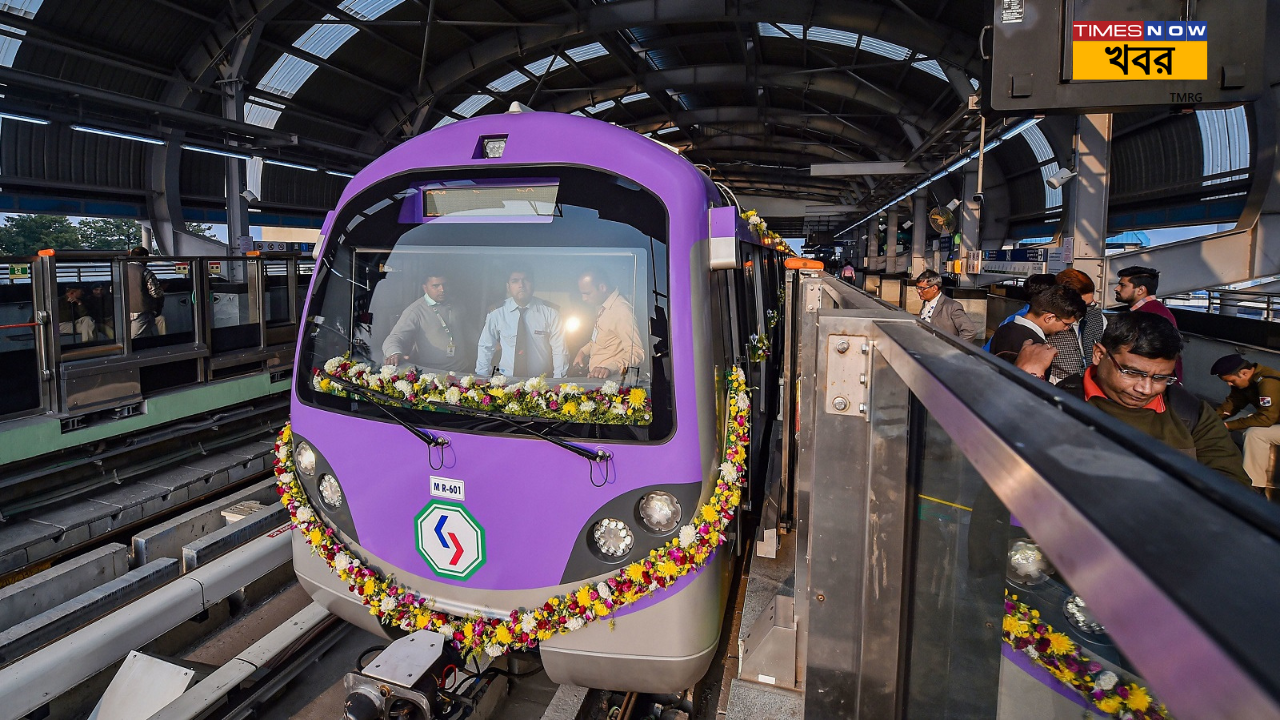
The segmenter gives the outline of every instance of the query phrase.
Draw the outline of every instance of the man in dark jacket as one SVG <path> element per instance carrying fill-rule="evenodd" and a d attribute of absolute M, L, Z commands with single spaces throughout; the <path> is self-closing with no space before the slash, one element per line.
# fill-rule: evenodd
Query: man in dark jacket
<path fill-rule="evenodd" d="M 1014 321 L 999 327 L 990 340 L 990 352 L 1015 364 L 1026 343 L 1038 344 L 1046 342 L 1047 337 L 1069 330 L 1073 324 L 1086 313 L 1086 305 L 1077 291 L 1065 285 L 1058 285 L 1039 293 L 1031 298 L 1028 312 L 1023 316 L 1015 317 Z"/>
<path fill-rule="evenodd" d="M 1064 379 L 1057 387 L 1077 396 L 1109 415 L 1195 459 L 1201 464 L 1247 485 L 1250 481 L 1244 471 L 1240 452 L 1232 441 L 1226 427 L 1214 409 L 1177 384 L 1173 373 L 1181 348 L 1181 337 L 1175 327 L 1161 316 L 1150 313 L 1124 313 L 1111 318 L 1102 338 L 1093 348 L 1093 363 L 1083 374 Z"/>
<path fill-rule="evenodd" d="M 1230 394 L 1216 409 L 1219 416 L 1226 420 L 1225 427 L 1230 431 L 1242 431 L 1244 435 L 1244 468 L 1255 489 L 1272 499 L 1275 489 L 1271 485 L 1268 468 L 1272 447 L 1280 443 L 1280 372 L 1247 360 L 1237 353 L 1217 359 L 1210 371 L 1231 386 Z M 1228 419 L 1251 405 L 1256 412 L 1240 418 Z"/>
<path fill-rule="evenodd" d="M 924 270 L 914 281 L 915 287 L 923 303 L 920 315 L 921 320 L 945 332 L 959 337 L 967 342 L 973 342 L 977 334 L 976 326 L 958 301 L 942 294 L 942 278 L 936 271 Z"/>

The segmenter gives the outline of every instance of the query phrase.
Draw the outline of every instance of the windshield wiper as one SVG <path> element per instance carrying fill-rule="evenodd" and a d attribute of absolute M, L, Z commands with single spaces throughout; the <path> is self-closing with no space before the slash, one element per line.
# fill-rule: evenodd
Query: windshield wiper
<path fill-rule="evenodd" d="M 527 432 L 534 436 L 558 446 L 593 462 L 606 462 L 612 458 L 612 454 L 608 450 L 600 449 L 593 451 L 576 444 L 568 442 L 540 432 L 526 423 L 522 423 L 499 413 L 474 409 L 469 407 L 444 404 L 438 400 L 430 400 L 429 403 L 445 412 L 452 412 L 477 417 L 494 419 L 507 425 Z"/>
<path fill-rule="evenodd" d="M 343 389 L 357 395 L 366 400 L 372 405 L 430 447 L 437 447 L 442 448 L 450 444 L 449 439 L 442 435 L 432 435 L 414 426 L 396 415 L 383 405 L 376 401 L 382 399 L 403 409 L 413 409 L 397 399 L 359 386 L 322 370 L 323 375 Z"/>

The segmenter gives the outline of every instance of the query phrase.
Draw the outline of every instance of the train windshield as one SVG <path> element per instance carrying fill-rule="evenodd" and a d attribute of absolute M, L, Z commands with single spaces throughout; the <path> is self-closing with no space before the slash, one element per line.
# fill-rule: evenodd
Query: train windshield
<path fill-rule="evenodd" d="M 330 231 L 333 239 L 322 259 L 303 349 L 299 391 L 304 402 L 384 420 L 384 412 L 368 403 L 400 408 L 401 416 L 425 427 L 508 433 L 517 425 L 540 434 L 643 442 L 666 439 L 673 425 L 668 344 L 667 214 L 657 197 L 624 178 L 583 168 L 541 168 L 526 174 L 471 169 L 465 173 L 437 171 L 398 176 L 373 186 L 344 206 Z"/>

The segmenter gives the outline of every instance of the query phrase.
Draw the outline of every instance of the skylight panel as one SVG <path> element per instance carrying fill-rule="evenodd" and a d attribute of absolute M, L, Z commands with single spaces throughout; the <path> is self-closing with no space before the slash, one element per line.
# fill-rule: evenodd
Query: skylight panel
<path fill-rule="evenodd" d="M 437 129 L 452 123 L 456 122 L 457 120 L 451 116 L 446 115 L 439 121 L 434 125 L 432 129 Z"/>
<path fill-rule="evenodd" d="M 665 128 L 656 131 L 656 134 L 662 135 L 677 131 L 679 128 L 674 126 Z"/>
<path fill-rule="evenodd" d="M 247 123 L 267 128 L 274 128 L 282 113 L 281 110 L 251 102 L 245 102 L 244 118 Z"/>
<path fill-rule="evenodd" d="M 568 66 L 568 63 L 562 58 L 558 56 L 550 56 L 525 66 L 525 69 L 535 76 L 541 76 L 545 74 Z"/>
<path fill-rule="evenodd" d="M 609 54 L 608 52 L 599 42 L 571 49 L 565 53 L 576 62 L 581 62 Z"/>
<path fill-rule="evenodd" d="M 903 60 L 908 58 L 911 53 L 907 48 L 882 40 L 873 37 L 863 36 L 860 48 L 871 53 L 895 60 Z"/>
<path fill-rule="evenodd" d="M 1044 201 L 1046 210 L 1056 208 L 1062 206 L 1063 202 L 1063 197 L 1062 188 L 1051 188 L 1046 184 L 1044 187 Z M 1049 178 L 1059 172 L 1060 168 L 1056 161 L 1041 166 L 1040 169 L 1043 181 L 1047 182 Z"/>
<path fill-rule="evenodd" d="M 600 103 L 584 108 L 584 111 L 594 114 L 608 109 L 614 107 L 616 103 L 612 100 L 606 100 Z"/>
<path fill-rule="evenodd" d="M 401 4 L 405 0 L 343 0 L 338 7 L 343 11 L 360 19 L 366 21 L 375 19 Z"/>
<path fill-rule="evenodd" d="M 286 106 L 282 104 L 263 97 L 251 95 L 249 100 L 258 104 L 277 109 L 283 110 Z"/>
<path fill-rule="evenodd" d="M 1050 145 L 1038 125 L 1033 125 L 1022 131 L 1021 135 L 1026 141 L 1040 166 L 1042 180 L 1046 181 L 1059 171 L 1060 167 L 1054 158 L 1054 154 Z M 1046 210 L 1059 207 L 1063 204 L 1062 188 L 1053 189 L 1044 184 L 1044 201 Z"/>
<path fill-rule="evenodd" d="M 976 78 L 970 78 L 970 82 L 974 90 L 979 90 L 979 80 Z"/>
<path fill-rule="evenodd" d="M 493 97 L 486 95 L 474 95 L 469 98 L 454 108 L 454 112 L 461 116 L 469 118 L 493 101 Z"/>
<path fill-rule="evenodd" d="M 782 38 L 803 39 L 804 35 L 804 29 L 802 25 L 794 24 L 776 23 L 758 23 L 758 32 L 763 37 L 775 37 Z"/>
<path fill-rule="evenodd" d="M 11 67 L 16 57 L 16 53 L 21 45 L 21 40 L 7 36 L 0 36 L 0 66 Z M 21 35 L 26 35 L 25 31 L 5 25 L 1 25 L 6 31 Z"/>
<path fill-rule="evenodd" d="M 912 66 L 938 78 L 947 82 L 947 77 L 939 64 L 936 60 L 928 59 L 912 63 Z"/>
<path fill-rule="evenodd" d="M 41 7 L 43 0 L 0 0 L 0 10 L 29 19 L 33 19 Z"/>
<path fill-rule="evenodd" d="M 282 55 L 258 83 L 257 87 L 283 97 L 292 98 L 301 86 L 317 68 L 315 64 L 287 53 Z"/>
<path fill-rule="evenodd" d="M 518 71 L 513 71 L 488 84 L 487 88 L 496 92 L 507 92 L 530 80 L 527 76 Z"/>
<path fill-rule="evenodd" d="M 1036 158 L 1038 163 L 1042 163 L 1054 157 L 1052 150 L 1043 133 L 1038 126 L 1031 126 L 1024 130 L 1021 134 L 1026 140 Z"/>
<path fill-rule="evenodd" d="M 812 27 L 808 29 L 806 36 L 808 40 L 844 46 L 852 48 L 857 46 L 859 38 L 858 34 L 846 31 L 820 27 Z"/>
<path fill-rule="evenodd" d="M 316 24 L 294 42 L 294 47 L 316 56 L 327 59 L 332 54 L 357 32 L 357 28 L 351 25 L 335 24 Z M 325 15 L 324 20 L 333 21 L 338 19 L 331 15 Z"/>
<path fill-rule="evenodd" d="M 640 92 L 622 97 L 621 102 L 625 104 L 649 98 L 648 92 Z"/>

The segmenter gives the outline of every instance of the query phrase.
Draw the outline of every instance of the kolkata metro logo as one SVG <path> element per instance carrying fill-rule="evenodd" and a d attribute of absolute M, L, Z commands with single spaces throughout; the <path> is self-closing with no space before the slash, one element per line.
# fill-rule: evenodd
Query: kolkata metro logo
<path fill-rule="evenodd" d="M 419 553 L 437 575 L 457 579 L 467 579 L 485 564 L 486 556 L 484 529 L 460 503 L 432 500 L 416 517 L 416 540 Z"/>

